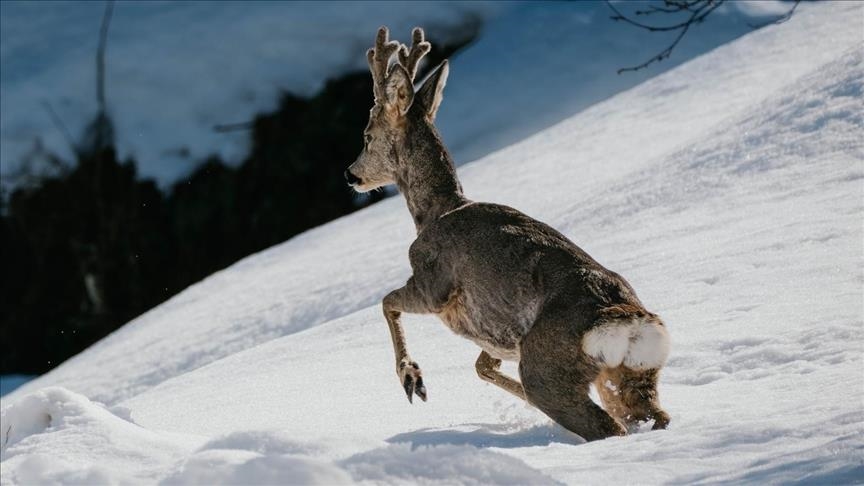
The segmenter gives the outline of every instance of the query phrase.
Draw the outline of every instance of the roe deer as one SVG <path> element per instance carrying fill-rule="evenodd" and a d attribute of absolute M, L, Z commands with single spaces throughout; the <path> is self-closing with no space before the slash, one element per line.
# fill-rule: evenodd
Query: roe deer
<path fill-rule="evenodd" d="M 449 69 L 445 59 L 415 93 L 413 83 L 418 63 L 431 47 L 420 28 L 414 28 L 411 48 L 390 40 L 386 27 L 381 27 L 367 56 L 373 79 L 375 103 L 364 133 L 366 147 L 345 173 L 346 181 L 360 193 L 395 183 L 406 200 L 418 234 L 408 253 L 413 274 L 404 287 L 394 290 L 383 299 L 383 311 L 390 330 L 395 353 L 397 375 L 410 402 L 414 393 L 425 401 L 427 394 L 419 365 L 408 356 L 400 313 L 434 313 L 454 332 L 475 342 L 482 350 L 475 364 L 480 378 L 494 384 L 539 408 L 556 422 L 589 441 L 623 434 L 638 421 L 654 419 L 653 429 L 665 428 L 670 418 L 659 406 L 657 391 L 658 374 L 669 353 L 669 337 L 659 317 L 645 309 L 628 283 L 620 275 L 608 270 L 556 230 L 509 207 L 471 201 L 464 196 L 453 163 L 434 125 Z M 499 372 L 502 360 L 518 361 L 520 382 Z M 589 397 L 589 387 L 593 382 L 607 410 L 596 405 Z M 399 60 L 390 66 L 394 52 Z"/>

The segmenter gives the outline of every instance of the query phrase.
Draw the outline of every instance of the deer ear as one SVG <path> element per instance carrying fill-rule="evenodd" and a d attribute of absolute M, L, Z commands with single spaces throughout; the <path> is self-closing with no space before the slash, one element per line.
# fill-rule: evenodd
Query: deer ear
<path fill-rule="evenodd" d="M 444 60 L 428 78 L 418 92 L 418 96 L 422 103 L 430 120 L 434 120 L 443 97 L 443 92 L 449 72 L 449 65 L 447 60 Z"/>
<path fill-rule="evenodd" d="M 414 92 L 413 85 L 409 76 L 404 67 L 396 63 L 392 69 L 386 80 L 385 87 L 385 92 L 386 98 L 385 103 L 388 108 L 396 109 L 400 115 L 405 115 L 413 102 Z"/>

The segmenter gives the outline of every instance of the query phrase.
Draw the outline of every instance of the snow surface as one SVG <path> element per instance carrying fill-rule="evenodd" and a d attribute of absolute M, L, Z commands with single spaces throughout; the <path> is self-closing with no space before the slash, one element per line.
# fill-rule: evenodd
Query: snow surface
<path fill-rule="evenodd" d="M 215 133 L 213 125 L 247 121 L 260 112 L 274 110 L 283 89 L 310 96 L 329 78 L 353 69 L 366 70 L 365 54 L 379 25 L 388 24 L 395 37 L 405 42 L 413 25 L 424 25 L 433 37 L 464 22 L 467 16 L 477 16 L 485 21 L 478 41 L 452 60 L 448 103 L 439 112 L 438 124 L 458 162 L 467 162 L 536 132 L 614 94 L 751 30 L 746 21 L 785 11 L 788 5 L 764 1 L 734 3 L 719 10 L 677 48 L 672 58 L 641 72 L 618 77 L 615 70 L 650 58 L 670 41 L 668 35 L 646 33 L 609 20 L 610 11 L 604 2 L 516 2 L 512 3 L 444 2 L 120 2 L 115 6 L 106 58 L 107 99 L 117 128 L 118 147 L 122 156 L 135 155 L 140 173 L 165 185 L 190 172 L 195 164 L 214 152 L 230 163 L 239 163 L 248 152 L 248 132 Z M 76 138 L 95 114 L 94 57 L 103 2 L 5 2 L 0 3 L 0 99 L 0 168 L 6 176 L 40 140 L 44 148 L 72 160 L 72 154 L 60 130 L 53 123 L 44 103 L 48 103 Z"/>
<path fill-rule="evenodd" d="M 430 402 L 408 404 L 393 372 L 391 344 L 378 301 L 408 277 L 407 248 L 415 235 L 403 201 L 394 197 L 248 258 L 196 284 L 49 373 L 1 398 L 2 484 L 58 483 L 330 483 L 404 484 L 684 483 L 727 482 L 838 484 L 864 482 L 864 247 L 864 59 L 864 6 L 854 2 L 803 6 L 789 22 L 762 29 L 593 107 L 553 127 L 459 169 L 468 197 L 510 204 L 557 227 L 605 265 L 625 275 L 649 308 L 665 317 L 674 345 L 660 385 L 661 401 L 672 417 L 670 429 L 585 444 L 532 408 L 477 378 L 472 365 L 479 350 L 429 316 L 405 316 L 409 349 L 424 369 Z"/>
<path fill-rule="evenodd" d="M 106 54 L 106 96 L 116 127 L 118 147 L 122 156 L 135 155 L 140 172 L 168 184 L 189 171 L 206 156 L 215 153 L 236 164 L 248 151 L 249 132 L 215 133 L 213 125 L 248 121 L 258 113 L 275 109 L 283 89 L 308 96 L 315 93 L 328 77 L 365 66 L 365 53 L 379 25 L 388 24 L 396 31 L 407 33 L 419 23 L 443 30 L 461 22 L 466 14 L 487 15 L 497 7 L 475 3 L 428 2 L 417 5 L 406 2 L 202 2 L 126 1 L 115 4 Z M 0 95 L 4 101 L 0 119 L 0 162 L 4 176 L 32 149 L 37 136 L 47 149 L 70 159 L 74 158 L 60 130 L 55 127 L 44 105 L 47 101 L 76 138 L 96 113 L 94 56 L 105 2 L 4 2 L 0 3 L 0 65 Z"/>

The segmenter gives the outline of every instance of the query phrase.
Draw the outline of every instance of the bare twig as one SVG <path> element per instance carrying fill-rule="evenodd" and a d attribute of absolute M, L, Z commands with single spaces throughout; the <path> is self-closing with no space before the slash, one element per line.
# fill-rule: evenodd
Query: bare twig
<path fill-rule="evenodd" d="M 247 121 L 245 122 L 218 124 L 213 126 L 213 130 L 220 133 L 245 130 L 249 130 L 254 128 L 254 121 Z"/>
<path fill-rule="evenodd" d="M 85 130 L 84 137 L 79 145 L 79 152 L 88 154 L 96 153 L 114 145 L 114 128 L 107 111 L 105 69 L 105 60 L 108 38 L 108 33 L 113 11 L 114 0 L 106 0 L 99 35 L 99 40 L 96 52 L 96 94 L 98 109 L 96 115 Z"/>
<path fill-rule="evenodd" d="M 657 14 L 669 14 L 674 16 L 685 13 L 689 15 L 684 20 L 670 25 L 655 25 L 637 20 L 624 14 L 615 7 L 610 0 L 606 0 L 608 7 L 612 10 L 613 14 L 610 18 L 615 21 L 620 21 L 650 32 L 666 32 L 677 31 L 678 33 L 669 45 L 658 53 L 639 65 L 618 69 L 618 74 L 630 71 L 637 71 L 657 62 L 667 59 L 693 25 L 701 23 L 714 11 L 728 0 L 664 0 L 662 5 L 648 5 L 645 9 L 635 10 L 634 15 L 645 17 Z M 759 28 L 772 24 L 782 23 L 788 20 L 794 13 L 801 0 L 795 0 L 794 5 L 784 15 L 764 23 L 756 25 L 747 23 L 754 28 Z"/>
<path fill-rule="evenodd" d="M 607 5 L 615 13 L 610 18 L 616 21 L 622 21 L 651 32 L 659 32 L 680 30 L 688 28 L 694 23 L 699 23 L 714 10 L 727 1 L 725 0 L 695 0 L 694 2 L 680 3 L 673 3 L 674 8 L 671 9 L 661 10 L 667 13 L 676 13 L 682 11 L 691 12 L 690 18 L 676 24 L 665 26 L 652 25 L 643 23 L 632 19 L 623 14 L 612 4 L 610 0 L 606 0 Z"/>
<path fill-rule="evenodd" d="M 97 75 L 97 100 L 99 107 L 99 111 L 104 113 L 105 109 L 105 90 L 104 81 L 105 73 L 104 64 L 105 53 L 107 42 L 108 31 L 113 12 L 114 0 L 108 0 L 106 3 L 101 25 L 100 30 L 99 43 L 97 49 L 96 63 Z"/>
<path fill-rule="evenodd" d="M 114 0 L 108 0 L 105 4 L 105 11 L 102 15 L 102 25 L 99 29 L 99 45 L 96 49 L 96 99 L 99 103 L 99 111 L 105 112 L 105 47 L 108 42 L 108 26 L 111 25 L 111 16 L 114 12 Z"/>
<path fill-rule="evenodd" d="M 673 8 L 667 8 L 649 5 L 646 10 L 637 10 L 633 13 L 638 16 L 655 14 L 656 13 L 677 13 L 682 11 L 686 11 L 688 9 L 675 7 Z"/>
<path fill-rule="evenodd" d="M 65 124 L 47 100 L 43 100 L 42 103 L 53 123 L 57 129 L 63 136 L 73 153 L 77 155 L 78 153 L 78 149 L 70 132 Z"/>
<path fill-rule="evenodd" d="M 705 18 L 722 5 L 727 0 L 665 0 L 666 7 L 655 7 L 651 10 L 638 11 L 636 15 L 644 15 L 657 12 L 670 13 L 686 12 L 690 14 L 687 19 L 676 24 L 663 26 L 646 24 L 632 19 L 620 12 L 610 1 L 605 1 L 614 14 L 611 18 L 616 21 L 622 21 L 651 32 L 659 32 L 678 31 L 678 34 L 667 47 L 646 61 L 638 65 L 619 69 L 618 74 L 629 71 L 636 71 L 642 69 L 655 62 L 659 62 L 669 57 L 674 49 L 689 30 L 692 25 L 703 22 Z"/>

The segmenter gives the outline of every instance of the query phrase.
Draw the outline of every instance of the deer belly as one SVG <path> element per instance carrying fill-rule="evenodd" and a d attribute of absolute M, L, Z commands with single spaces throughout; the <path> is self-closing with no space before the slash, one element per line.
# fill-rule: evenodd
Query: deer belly
<path fill-rule="evenodd" d="M 519 343 L 526 331 L 523 326 L 509 319 L 485 319 L 482 312 L 472 312 L 463 293 L 457 290 L 452 293 L 446 305 L 436 315 L 455 333 L 474 342 L 482 349 L 495 358 L 511 361 L 519 361 Z"/>

